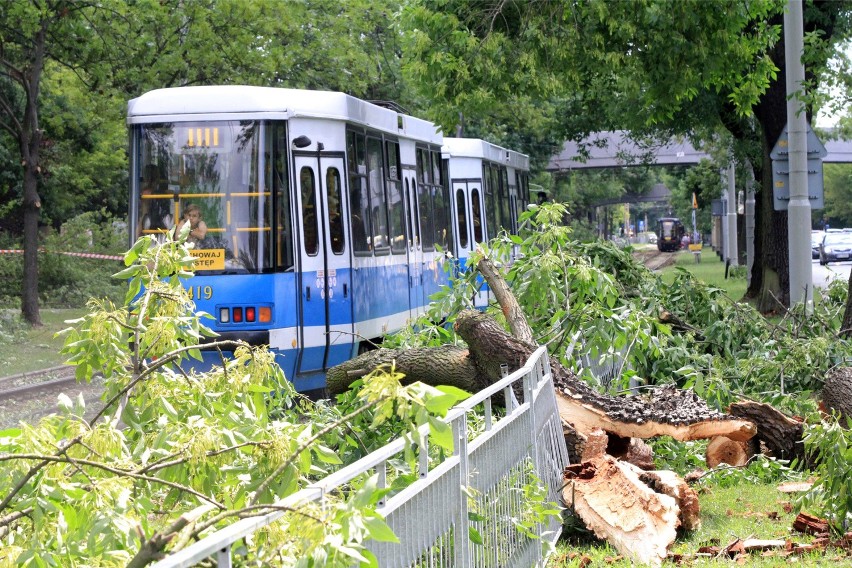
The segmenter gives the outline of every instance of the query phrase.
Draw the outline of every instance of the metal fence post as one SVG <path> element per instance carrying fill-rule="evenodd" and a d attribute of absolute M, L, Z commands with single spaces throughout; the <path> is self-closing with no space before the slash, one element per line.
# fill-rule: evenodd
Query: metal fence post
<path fill-rule="evenodd" d="M 469 508 L 467 494 L 463 491 L 461 496 L 456 519 L 456 527 L 453 532 L 454 548 L 454 566 L 460 568 L 466 568 L 470 566 L 471 559 L 469 545 L 469 522 L 468 518 Z M 467 443 L 467 411 L 464 411 L 454 423 L 454 428 L 456 447 L 456 454 L 459 458 L 459 486 L 465 488 L 469 486 L 469 459 Z"/>

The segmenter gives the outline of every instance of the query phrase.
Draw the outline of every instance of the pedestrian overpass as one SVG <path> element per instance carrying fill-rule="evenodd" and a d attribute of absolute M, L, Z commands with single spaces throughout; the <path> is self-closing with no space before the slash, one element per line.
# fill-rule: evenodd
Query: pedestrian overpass
<path fill-rule="evenodd" d="M 703 159 L 710 159 L 710 155 L 703 151 L 694 147 L 688 140 L 673 139 L 668 141 L 638 141 L 630 137 L 628 130 L 594 132 L 580 142 L 568 141 L 563 144 L 562 151 L 551 158 L 545 170 L 555 175 L 565 175 L 574 170 L 613 168 L 653 165 L 660 166 L 695 165 Z M 824 140 L 823 143 L 828 153 L 822 163 L 852 163 L 852 140 Z"/>

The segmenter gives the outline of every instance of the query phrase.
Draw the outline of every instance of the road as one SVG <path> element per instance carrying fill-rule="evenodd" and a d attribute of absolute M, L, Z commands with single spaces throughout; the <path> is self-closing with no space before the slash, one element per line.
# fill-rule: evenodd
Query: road
<path fill-rule="evenodd" d="M 813 260 L 812 267 L 813 283 L 815 287 L 823 288 L 827 287 L 831 280 L 839 278 L 848 283 L 850 271 L 852 268 L 852 262 L 845 262 L 831 263 L 825 266 L 820 266 L 818 260 Z"/>

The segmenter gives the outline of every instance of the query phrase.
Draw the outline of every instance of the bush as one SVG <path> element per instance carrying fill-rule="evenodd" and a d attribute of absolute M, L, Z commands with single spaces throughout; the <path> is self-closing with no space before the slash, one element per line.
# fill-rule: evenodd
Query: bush
<path fill-rule="evenodd" d="M 83 307 L 91 297 L 105 297 L 119 302 L 126 288 L 124 283 L 111 278 L 112 274 L 121 269 L 120 262 L 103 259 L 92 259 L 60 254 L 64 252 L 91 252 L 103 254 L 120 254 L 125 248 L 127 243 L 126 224 L 102 212 L 88 212 L 72 219 L 63 225 L 59 233 L 49 232 L 41 241 L 45 251 L 39 255 L 39 298 L 41 307 L 60 308 Z M 0 289 L 0 307 L 16 308 L 20 306 L 21 286 L 23 279 L 23 254 L 7 254 L 0 256 L 0 281 L 12 283 Z M 0 235 L 0 243 L 9 248 L 20 249 L 22 245 L 9 234 Z"/>

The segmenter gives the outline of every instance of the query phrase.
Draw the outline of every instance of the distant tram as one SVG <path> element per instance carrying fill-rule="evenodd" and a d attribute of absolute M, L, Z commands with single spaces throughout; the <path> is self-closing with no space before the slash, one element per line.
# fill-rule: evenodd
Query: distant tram
<path fill-rule="evenodd" d="M 198 308 L 215 316 L 211 327 L 225 339 L 242 339 L 254 345 L 269 345 L 288 377 L 302 393 L 325 388 L 325 370 L 348 359 L 382 335 L 402 328 L 423 312 L 430 296 L 448 282 L 446 250 L 462 264 L 478 243 L 494 237 L 500 228 L 516 231 L 518 213 L 529 203 L 528 157 L 481 140 L 444 138 L 433 123 L 336 92 L 240 86 L 209 86 L 154 90 L 130 101 L 127 115 L 131 134 L 131 235 L 160 234 L 174 226 L 185 212 L 196 211 L 208 229 L 195 244 L 196 276 L 184 283 Z M 206 350 L 205 361 L 218 363 L 218 355 Z M 476 301 L 481 305 L 487 301 L 487 289 Z"/>
<path fill-rule="evenodd" d="M 679 218 L 669 217 L 659 218 L 657 225 L 657 244 L 658 250 L 664 252 L 668 251 L 670 252 L 679 250 L 681 246 L 681 240 L 685 233 L 685 228 Z"/>

